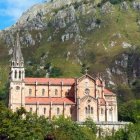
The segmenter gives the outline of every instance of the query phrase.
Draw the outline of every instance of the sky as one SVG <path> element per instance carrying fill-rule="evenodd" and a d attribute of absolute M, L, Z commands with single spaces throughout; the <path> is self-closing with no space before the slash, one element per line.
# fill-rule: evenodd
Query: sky
<path fill-rule="evenodd" d="M 0 30 L 5 29 L 5 28 L 10 26 L 14 24 L 15 22 L 16 24 L 16 22 L 22 14 L 22 13 L 28 9 L 33 5 L 44 1 L 45 0 L 0 0 Z"/>

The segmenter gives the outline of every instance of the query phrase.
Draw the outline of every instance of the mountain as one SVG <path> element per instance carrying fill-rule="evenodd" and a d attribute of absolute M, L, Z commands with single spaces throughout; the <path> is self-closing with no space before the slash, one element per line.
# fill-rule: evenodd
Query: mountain
<path fill-rule="evenodd" d="M 8 73 L 9 61 L 12 53 L 12 49 L 14 45 L 16 34 L 18 31 L 20 34 L 20 41 L 26 66 L 26 74 L 29 76 L 46 76 L 73 77 L 77 77 L 84 73 L 84 69 L 89 69 L 89 73 L 96 76 L 99 72 L 106 80 L 110 88 L 121 84 L 132 84 L 135 80 L 139 78 L 140 74 L 139 72 L 140 68 L 140 0 L 128 0 L 124 1 L 118 0 L 53 0 L 51 1 L 35 5 L 25 12 L 23 14 L 15 25 L 0 32 L 0 72 L 1 88 L 8 77 Z"/>

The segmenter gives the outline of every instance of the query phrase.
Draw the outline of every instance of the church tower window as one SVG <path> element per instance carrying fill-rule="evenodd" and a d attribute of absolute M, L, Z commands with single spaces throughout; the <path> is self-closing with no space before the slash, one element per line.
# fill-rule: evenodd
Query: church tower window
<path fill-rule="evenodd" d="M 21 79 L 21 71 L 19 71 L 19 79 Z"/>
<path fill-rule="evenodd" d="M 15 80 L 17 77 L 17 71 L 15 71 Z"/>
<path fill-rule="evenodd" d="M 12 66 L 14 66 L 14 62 L 12 62 Z"/>

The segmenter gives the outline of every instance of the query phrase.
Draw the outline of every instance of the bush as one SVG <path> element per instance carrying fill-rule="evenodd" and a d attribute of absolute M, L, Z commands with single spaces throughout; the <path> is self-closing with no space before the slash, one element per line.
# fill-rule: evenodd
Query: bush
<path fill-rule="evenodd" d="M 53 67 L 50 72 L 50 77 L 58 77 L 62 75 L 63 74 L 60 68 L 56 67 Z"/>
<path fill-rule="evenodd" d="M 110 0 L 110 3 L 113 4 L 118 4 L 122 2 L 124 0 Z"/>
<path fill-rule="evenodd" d="M 128 121 L 130 121 L 136 123 L 140 122 L 140 100 L 134 100 L 127 102 L 119 106 L 119 111 L 118 109 L 119 113 L 119 120 Z"/>

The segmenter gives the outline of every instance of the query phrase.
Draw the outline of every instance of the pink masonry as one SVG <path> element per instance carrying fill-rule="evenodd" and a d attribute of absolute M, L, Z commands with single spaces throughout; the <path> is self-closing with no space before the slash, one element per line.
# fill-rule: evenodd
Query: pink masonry
<path fill-rule="evenodd" d="M 54 116 L 64 115 L 66 117 L 71 117 L 72 120 L 82 122 L 86 120 L 86 118 L 90 117 L 96 122 L 104 121 L 109 122 L 118 122 L 117 100 L 115 94 L 109 90 L 105 88 L 105 83 L 103 79 L 99 77 L 94 78 L 87 74 L 86 74 L 79 78 L 26 78 L 25 75 L 24 60 L 21 51 L 19 41 L 19 37 L 17 34 L 17 42 L 14 48 L 13 55 L 11 62 L 10 82 L 9 101 L 9 107 L 14 111 L 22 106 L 28 111 L 34 112 L 38 115 L 43 115 L 46 117 L 51 118 Z"/>

